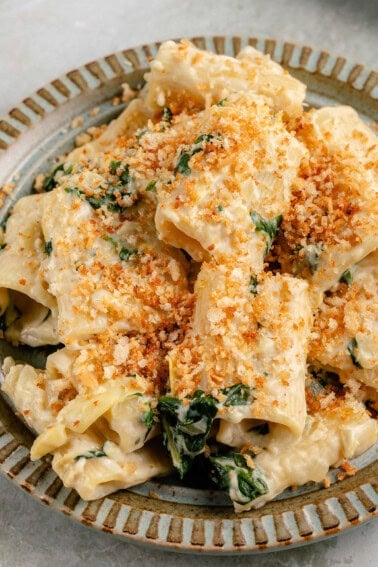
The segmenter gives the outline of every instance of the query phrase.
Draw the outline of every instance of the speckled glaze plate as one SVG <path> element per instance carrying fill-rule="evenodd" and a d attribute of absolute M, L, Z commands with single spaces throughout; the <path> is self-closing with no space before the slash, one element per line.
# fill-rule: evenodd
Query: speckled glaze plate
<path fill-rule="evenodd" d="M 185 487 L 173 478 L 149 482 L 128 491 L 121 491 L 110 496 L 90 503 L 83 501 L 74 490 L 67 489 L 51 468 L 49 457 L 37 462 L 31 462 L 29 452 L 33 436 L 0 395 L 0 469 L 20 486 L 46 504 L 85 524 L 135 542 L 181 551 L 226 554 L 236 551 L 240 553 L 255 553 L 313 542 L 370 520 L 376 515 L 378 502 L 378 464 L 376 446 L 352 462 L 358 469 L 357 475 L 333 483 L 329 489 L 313 484 L 286 492 L 263 508 L 236 516 L 225 496 L 219 493 Z M 30 193 L 36 173 L 50 171 L 54 158 L 71 148 L 77 135 L 88 128 L 111 120 L 123 109 L 123 104 L 115 104 L 122 91 L 121 84 L 127 82 L 133 89 L 141 84 L 150 59 L 156 55 L 159 44 L 151 44 L 113 54 L 76 69 L 53 81 L 24 100 L 0 121 L 0 188 L 11 181 L 15 186 L 10 196 L 0 189 L 0 221 L 6 216 L 15 199 Z M 329 104 L 351 104 L 366 121 L 378 121 L 378 73 L 325 52 L 287 42 L 249 37 L 201 37 L 192 39 L 198 47 L 235 56 L 247 43 L 270 55 L 308 85 L 307 103 L 314 106 Z M 12 348 L 0 340 L 0 359 L 9 354 L 38 366 L 42 366 L 46 353 L 42 349 Z M 72 129 L 72 120 L 80 115 L 84 122 Z"/>

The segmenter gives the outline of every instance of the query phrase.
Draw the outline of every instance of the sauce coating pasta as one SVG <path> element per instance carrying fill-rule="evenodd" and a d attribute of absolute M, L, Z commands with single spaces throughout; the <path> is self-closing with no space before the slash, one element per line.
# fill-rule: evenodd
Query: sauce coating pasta
<path fill-rule="evenodd" d="M 44 371 L 6 358 L 2 389 L 37 435 L 30 454 L 33 460 L 52 453 L 52 465 L 67 487 L 75 488 L 83 499 L 92 500 L 174 471 L 182 478 L 199 467 L 208 474 L 209 483 L 228 492 L 237 512 L 263 505 L 289 486 L 325 480 L 330 467 L 341 465 L 348 474 L 355 469 L 347 462 L 377 442 L 378 378 L 378 139 L 348 106 L 304 111 L 305 86 L 268 57 L 248 46 L 235 58 L 203 52 L 187 41 L 163 43 L 146 76 L 146 84 L 117 119 L 101 131 L 99 136 L 63 157 L 52 172 L 37 181 L 38 193 L 19 199 L 0 238 L 0 332 L 13 344 L 62 346 L 49 356 Z"/>

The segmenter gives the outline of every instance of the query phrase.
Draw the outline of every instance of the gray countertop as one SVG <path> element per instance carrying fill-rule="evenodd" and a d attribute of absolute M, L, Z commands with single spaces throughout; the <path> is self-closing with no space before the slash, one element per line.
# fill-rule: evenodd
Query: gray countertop
<path fill-rule="evenodd" d="M 67 0 L 0 0 L 0 116 L 37 88 L 70 69 L 108 53 L 157 40 L 198 35 L 239 34 L 269 37 L 308 44 L 374 67 L 377 60 L 378 1 L 374 0 L 208 0 Z M 267 567 L 306 565 L 320 567 L 343 565 L 363 567 L 374 564 L 378 555 L 378 522 L 367 524 L 323 542 L 281 552 L 252 557 L 193 557 L 141 548 L 82 526 L 44 507 L 0 475 L 0 567 L 74 566 L 83 565 L 99 566 L 138 565 L 153 567 L 160 565 L 188 565 L 194 560 L 198 566 L 231 564 Z"/>

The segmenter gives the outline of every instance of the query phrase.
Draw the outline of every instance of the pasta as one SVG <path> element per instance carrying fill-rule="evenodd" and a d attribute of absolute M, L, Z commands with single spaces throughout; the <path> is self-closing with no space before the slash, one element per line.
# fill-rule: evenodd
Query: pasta
<path fill-rule="evenodd" d="M 98 138 L 64 156 L 42 183 L 44 191 L 18 200 L 0 236 L 0 331 L 12 344 L 59 345 L 40 370 L 6 357 L 4 361 L 2 391 L 36 434 L 30 457 L 35 460 L 52 453 L 52 466 L 67 487 L 75 488 L 83 499 L 95 499 L 175 471 L 182 477 L 206 471 L 210 485 L 227 491 L 238 512 L 261 506 L 290 486 L 325 481 L 330 467 L 340 467 L 348 475 L 355 471 L 350 461 L 377 442 L 378 380 L 378 147 L 376 137 L 349 106 L 304 111 L 305 86 L 268 57 L 247 46 L 235 59 L 202 51 L 187 41 L 163 43 L 146 76 L 146 84 L 121 115 L 104 130 Z"/>

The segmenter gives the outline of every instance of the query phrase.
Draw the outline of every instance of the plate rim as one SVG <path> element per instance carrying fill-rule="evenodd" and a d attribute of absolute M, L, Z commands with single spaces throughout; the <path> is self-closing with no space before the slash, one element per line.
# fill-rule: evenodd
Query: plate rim
<path fill-rule="evenodd" d="M 29 458 L 29 448 L 8 430 L 0 410 L 0 470 L 18 485 L 42 502 L 82 523 L 142 545 L 168 550 L 228 555 L 236 551 L 240 554 L 251 554 L 278 550 L 315 542 L 368 522 L 378 514 L 378 486 L 374 481 L 378 475 L 378 460 L 359 471 L 356 475 L 338 484 L 340 496 L 329 495 L 325 489 L 322 497 L 315 497 L 321 490 L 301 497 L 306 503 L 297 508 L 290 506 L 282 510 L 274 502 L 259 510 L 236 515 L 228 511 L 222 516 L 221 508 L 212 508 L 213 518 L 201 515 L 201 506 L 182 505 L 168 505 L 160 512 L 143 508 L 146 497 L 123 491 L 89 503 L 80 499 L 75 491 L 65 488 L 50 466 L 51 457 L 32 463 Z M 18 138 L 67 102 L 97 89 L 114 79 L 121 80 L 128 73 L 146 68 L 163 41 L 121 50 L 91 61 L 61 75 L 43 86 L 12 108 L 0 121 L 0 159 L 10 151 Z M 199 47 L 221 53 L 235 54 L 245 45 L 250 44 L 290 69 L 315 74 L 349 87 L 358 95 L 366 97 L 378 108 L 378 99 L 372 95 L 378 84 L 378 72 L 340 56 L 335 56 L 326 51 L 293 42 L 262 37 L 213 35 L 188 38 Z M 150 497 L 150 507 L 160 502 Z M 184 507 L 192 513 L 186 516 L 181 513 Z M 4 182 L 18 181 L 12 177 Z"/>

